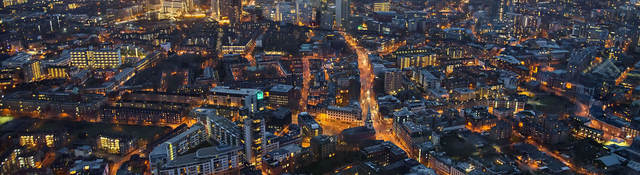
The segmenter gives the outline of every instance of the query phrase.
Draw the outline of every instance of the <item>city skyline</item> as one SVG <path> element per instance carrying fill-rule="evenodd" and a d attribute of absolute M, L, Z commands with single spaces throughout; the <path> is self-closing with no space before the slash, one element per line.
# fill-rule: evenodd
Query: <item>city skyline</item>
<path fill-rule="evenodd" d="M 640 173 L 640 0 L 238 0 L 178 0 L 84 1 L 0 0 L 0 174 L 200 175 L 205 174 L 329 174 L 350 175 L 363 174 L 434 175 L 535 174 L 632 175 Z"/>

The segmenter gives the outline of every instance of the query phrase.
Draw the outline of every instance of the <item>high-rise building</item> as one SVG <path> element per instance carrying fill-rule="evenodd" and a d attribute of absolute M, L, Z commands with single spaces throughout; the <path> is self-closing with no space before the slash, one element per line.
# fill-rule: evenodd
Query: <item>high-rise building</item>
<path fill-rule="evenodd" d="M 253 165 L 259 165 L 262 161 L 262 157 L 264 153 L 266 135 L 265 134 L 265 124 L 264 117 L 255 113 L 246 113 L 242 114 L 243 126 L 243 134 L 244 146 L 245 152 L 244 152 L 246 160 Z"/>
<path fill-rule="evenodd" d="M 120 50 L 95 50 L 91 49 L 79 49 L 70 51 L 71 63 L 69 64 L 73 67 L 77 67 L 83 69 L 99 69 L 116 68 L 123 64 L 122 56 L 121 55 Z"/>
<path fill-rule="evenodd" d="M 397 69 L 390 69 L 384 73 L 384 89 L 385 93 L 390 94 L 395 94 L 400 90 L 403 88 L 403 72 Z"/>
<path fill-rule="evenodd" d="M 336 0 L 335 3 L 335 27 L 340 29 L 344 29 L 345 28 L 350 16 L 350 0 Z"/>
<path fill-rule="evenodd" d="M 211 5 L 213 18 L 219 21 L 227 21 L 231 23 L 235 23 L 236 22 L 241 18 L 242 10 L 242 1 L 240 0 L 212 0 Z"/>
<path fill-rule="evenodd" d="M 161 12 L 169 17 L 174 17 L 186 14 L 190 11 L 195 7 L 194 1 L 192 0 L 162 0 Z"/>
<path fill-rule="evenodd" d="M 313 12 L 312 7 L 312 2 L 309 0 L 296 0 L 295 2 L 296 22 L 299 24 L 310 24 L 312 19 Z"/>

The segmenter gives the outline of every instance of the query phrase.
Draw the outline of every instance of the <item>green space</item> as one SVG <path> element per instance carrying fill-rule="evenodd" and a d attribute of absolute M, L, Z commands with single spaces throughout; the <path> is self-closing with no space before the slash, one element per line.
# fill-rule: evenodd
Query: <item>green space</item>
<path fill-rule="evenodd" d="M 11 116 L 0 116 L 0 125 L 1 125 L 8 122 L 13 120 L 13 117 Z"/>
<path fill-rule="evenodd" d="M 31 131 L 37 132 L 40 131 L 58 131 L 64 127 L 71 137 L 75 137 L 82 140 L 92 141 L 99 134 L 131 136 L 137 138 L 143 139 L 149 142 L 157 139 L 165 133 L 171 131 L 170 127 L 147 126 L 114 124 L 110 123 L 101 123 L 79 122 L 75 121 L 53 120 L 36 120 Z"/>
<path fill-rule="evenodd" d="M 572 103 L 567 99 L 566 98 L 554 95 L 537 95 L 533 98 L 531 99 L 526 103 L 529 105 L 535 110 L 540 111 L 547 114 L 557 114 L 563 112 L 567 112 L 574 107 L 574 104 Z"/>

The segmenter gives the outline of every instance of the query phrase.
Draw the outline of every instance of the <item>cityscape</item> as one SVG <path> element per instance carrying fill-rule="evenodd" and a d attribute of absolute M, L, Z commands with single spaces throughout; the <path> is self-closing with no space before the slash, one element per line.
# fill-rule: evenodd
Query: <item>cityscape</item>
<path fill-rule="evenodd" d="M 281 175 L 593 175 L 640 175 L 640 0 L 0 0 L 0 175 Z"/>

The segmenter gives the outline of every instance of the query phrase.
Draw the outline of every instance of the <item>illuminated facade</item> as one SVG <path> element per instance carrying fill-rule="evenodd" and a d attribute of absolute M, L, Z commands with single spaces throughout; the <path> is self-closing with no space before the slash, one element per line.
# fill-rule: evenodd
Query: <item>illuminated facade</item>
<path fill-rule="evenodd" d="M 125 154 L 133 150 L 134 146 L 134 142 L 133 140 L 116 137 L 106 136 L 99 136 L 97 139 L 97 149 L 110 154 Z"/>
<path fill-rule="evenodd" d="M 374 3 L 373 6 L 374 12 L 386 12 L 390 11 L 390 3 L 388 2 L 381 2 L 377 3 Z"/>
<path fill-rule="evenodd" d="M 27 65 L 26 72 L 26 81 L 29 82 L 34 82 L 42 80 L 44 77 L 44 73 L 41 71 L 43 70 L 40 61 L 32 61 Z"/>
<path fill-rule="evenodd" d="M 249 112 L 256 112 L 263 109 L 263 102 L 264 96 L 263 92 L 257 89 L 234 89 L 227 87 L 216 87 L 211 89 L 210 88 L 210 92 L 207 96 L 207 104 L 215 106 L 227 107 L 238 108 L 245 108 L 249 110 Z"/>
<path fill-rule="evenodd" d="M 66 67 L 49 67 L 45 70 L 47 70 L 48 78 L 53 79 L 65 79 L 69 78 L 68 72 Z"/>
<path fill-rule="evenodd" d="M 188 175 L 211 174 L 239 174 L 238 171 L 242 165 L 241 156 L 241 147 L 221 145 L 215 146 L 198 149 L 195 153 L 191 153 L 179 156 L 175 159 L 161 166 L 159 172 L 152 174 L 157 175 Z"/>
<path fill-rule="evenodd" d="M 149 154 L 150 169 L 153 174 L 157 174 L 159 169 L 164 164 L 170 161 L 176 160 L 179 156 L 184 154 L 193 149 L 197 146 L 207 141 L 207 137 L 205 129 L 201 124 L 195 124 L 187 130 L 153 148 L 153 150 Z"/>
<path fill-rule="evenodd" d="M 162 7 L 161 12 L 169 17 L 176 17 L 187 14 L 195 5 L 193 0 L 162 0 Z"/>
<path fill-rule="evenodd" d="M 262 162 L 262 158 L 266 144 L 265 139 L 265 122 L 263 117 L 254 113 L 249 113 L 245 114 L 241 114 L 243 121 L 242 127 L 243 131 L 243 138 L 245 159 L 253 165 L 257 165 Z"/>
<path fill-rule="evenodd" d="M 243 5 L 241 0 L 212 0 L 211 2 L 211 6 L 214 19 L 215 19 L 219 22 L 233 23 L 238 22 L 236 21 L 240 19 L 242 12 L 242 7 Z"/>
<path fill-rule="evenodd" d="M 28 147 L 35 147 L 44 146 L 49 147 L 51 148 L 56 146 L 56 145 L 61 140 L 57 138 L 55 134 L 43 133 L 41 134 L 27 134 L 19 136 L 19 143 L 21 146 Z"/>
<path fill-rule="evenodd" d="M 251 48 L 255 46 L 255 40 L 251 39 L 249 40 L 248 40 L 244 43 L 240 42 L 238 43 L 234 43 L 222 46 L 222 54 L 246 54 L 249 48 Z"/>
<path fill-rule="evenodd" d="M 392 69 L 384 73 L 384 89 L 385 93 L 390 94 L 395 94 L 399 91 L 403 89 L 403 72 L 400 71 L 396 69 Z"/>
<path fill-rule="evenodd" d="M 346 26 L 349 20 L 351 11 L 350 6 L 350 0 L 336 0 L 335 3 L 335 27 L 342 29 L 346 28 L 348 26 Z"/>
<path fill-rule="evenodd" d="M 411 67 L 419 67 L 434 66 L 438 66 L 437 57 L 435 54 L 426 54 L 424 55 L 412 55 L 400 56 L 397 58 L 397 62 L 398 68 L 403 69 L 405 69 Z"/>
<path fill-rule="evenodd" d="M 70 51 L 71 62 L 70 66 L 79 68 L 84 69 L 101 69 L 116 68 L 123 64 L 123 61 L 119 50 L 100 50 L 82 49 L 74 50 Z"/>
<path fill-rule="evenodd" d="M 27 2 L 27 0 L 5 0 L 1 1 L 3 2 L 3 7 L 7 7 L 15 5 L 23 4 Z"/>

